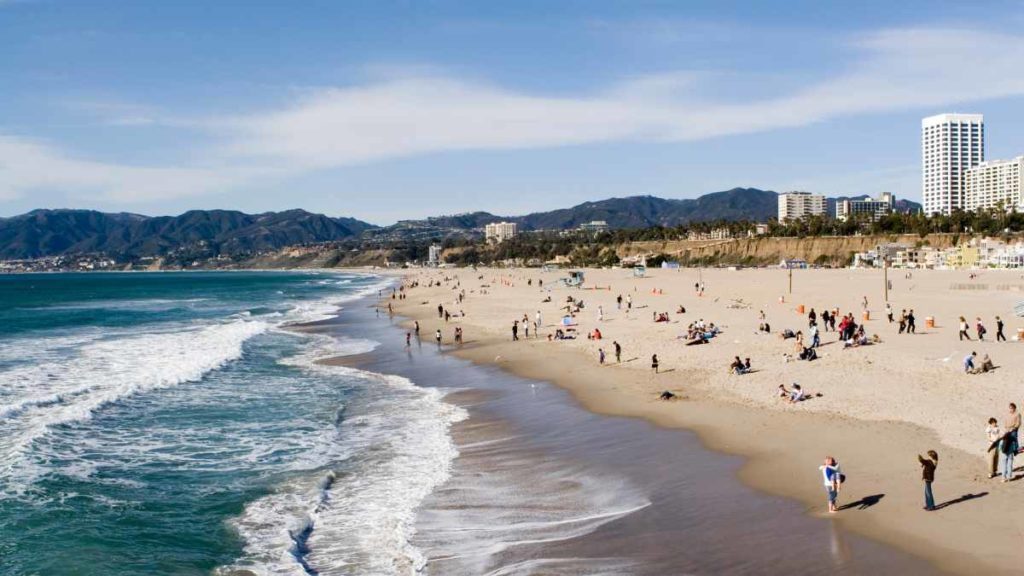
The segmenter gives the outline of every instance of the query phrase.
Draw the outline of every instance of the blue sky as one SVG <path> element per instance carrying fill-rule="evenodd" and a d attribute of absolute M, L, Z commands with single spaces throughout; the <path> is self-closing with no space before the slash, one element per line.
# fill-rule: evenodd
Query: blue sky
<path fill-rule="evenodd" d="M 0 0 L 0 216 L 57 206 L 168 215 L 195 208 L 229 208 L 252 212 L 298 208 L 386 224 L 400 219 L 476 210 L 513 214 L 564 207 L 592 199 L 643 194 L 682 199 L 741 185 L 776 190 L 804 189 L 833 195 L 874 194 L 884 190 L 919 200 L 919 118 L 948 111 L 985 113 L 988 158 L 1024 155 L 1024 0 L 985 3 L 860 1 L 839 7 L 827 2 L 409 2 L 209 2 Z"/>

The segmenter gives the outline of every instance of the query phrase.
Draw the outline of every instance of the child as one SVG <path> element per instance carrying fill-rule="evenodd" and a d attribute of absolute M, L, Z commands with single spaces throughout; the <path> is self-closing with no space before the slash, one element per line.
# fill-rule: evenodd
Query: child
<path fill-rule="evenodd" d="M 603 365 L 605 362 L 605 353 L 603 349 L 604 348 L 599 348 L 598 353 L 599 351 L 599 363 Z"/>
<path fill-rule="evenodd" d="M 989 447 L 988 451 L 989 457 L 989 478 L 995 478 L 998 474 L 998 466 L 1000 450 L 999 449 L 999 441 L 1002 435 L 997 419 L 993 417 L 988 420 L 988 425 L 986 429 L 986 436 L 989 442 Z"/>
<path fill-rule="evenodd" d="M 658 375 L 659 367 L 659 363 L 658 358 L 656 354 L 655 354 L 653 355 L 652 356 L 652 368 L 654 373 Z"/>

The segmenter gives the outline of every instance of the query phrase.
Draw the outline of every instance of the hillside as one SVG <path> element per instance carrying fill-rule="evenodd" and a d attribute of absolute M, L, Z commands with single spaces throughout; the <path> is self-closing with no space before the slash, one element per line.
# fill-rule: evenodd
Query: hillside
<path fill-rule="evenodd" d="M 0 259 L 20 259 L 76 253 L 98 252 L 138 257 L 162 255 L 179 248 L 203 244 L 216 254 L 234 254 L 273 249 L 296 244 L 331 241 L 354 237 L 374 226 L 351 218 L 333 218 L 300 210 L 251 215 L 236 211 L 218 210 L 195 210 L 176 216 L 151 217 L 124 213 L 105 213 L 88 210 L 36 210 L 26 214 L 0 220 Z"/>

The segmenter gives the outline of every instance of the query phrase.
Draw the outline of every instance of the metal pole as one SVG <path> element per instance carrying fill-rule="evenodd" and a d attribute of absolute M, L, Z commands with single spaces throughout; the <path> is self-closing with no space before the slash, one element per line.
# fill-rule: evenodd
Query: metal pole
<path fill-rule="evenodd" d="M 788 293 L 792 295 L 792 286 L 793 272 L 793 268 L 791 267 L 790 266 L 788 275 L 789 283 Z"/>
<path fill-rule="evenodd" d="M 883 277 L 885 285 L 884 293 L 885 295 L 885 302 L 889 302 L 889 284 L 887 275 L 888 267 L 888 261 L 883 259 L 883 269 L 884 273 Z"/>

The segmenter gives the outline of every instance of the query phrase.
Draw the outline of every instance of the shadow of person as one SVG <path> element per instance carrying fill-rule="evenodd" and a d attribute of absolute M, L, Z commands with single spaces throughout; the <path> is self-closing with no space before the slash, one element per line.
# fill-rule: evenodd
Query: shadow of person
<path fill-rule="evenodd" d="M 965 494 L 960 497 L 940 504 L 935 507 L 935 510 L 939 510 L 950 506 L 986 496 L 989 492 L 983 492 L 975 494 Z"/>
<path fill-rule="evenodd" d="M 849 503 L 839 507 L 839 510 L 845 510 L 855 508 L 859 510 L 865 510 L 877 504 L 885 497 L 885 494 L 876 494 L 874 495 L 866 496 L 857 501 Z"/>

